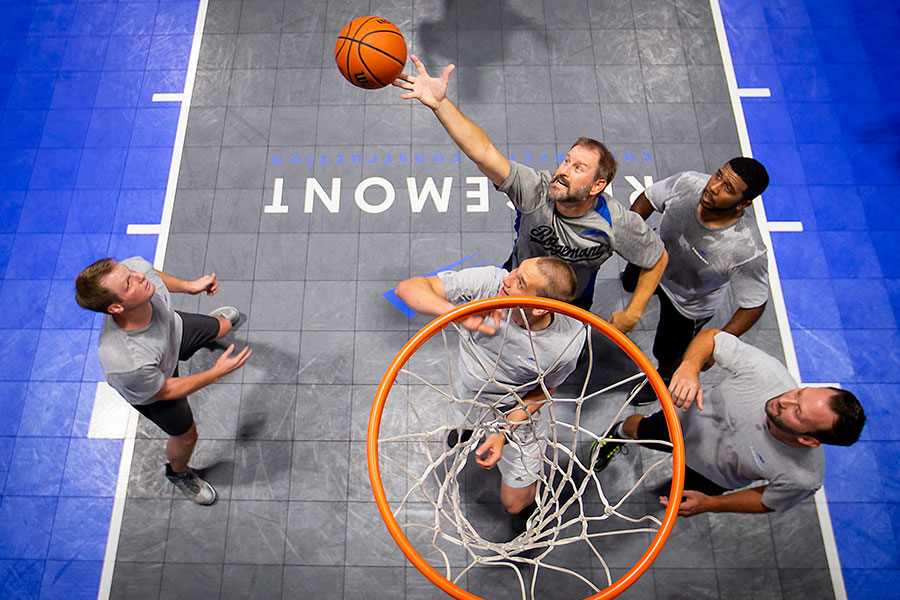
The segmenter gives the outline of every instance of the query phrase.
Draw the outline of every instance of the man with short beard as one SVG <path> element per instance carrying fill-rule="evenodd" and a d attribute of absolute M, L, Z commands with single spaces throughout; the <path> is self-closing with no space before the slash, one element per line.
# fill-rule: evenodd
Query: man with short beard
<path fill-rule="evenodd" d="M 662 213 L 659 234 L 667 249 L 669 260 L 656 291 L 660 304 L 660 311 L 653 348 L 660 374 L 667 383 L 678 366 L 689 343 L 714 315 L 729 291 L 737 308 L 722 330 L 740 337 L 763 315 L 769 293 L 766 249 L 754 220 L 744 212 L 767 187 L 769 176 L 764 166 L 753 158 L 737 157 L 730 160 L 712 175 L 690 171 L 679 173 L 650 185 L 636 200 L 631 209 L 646 219 L 655 211 Z M 627 292 L 634 290 L 641 268 L 630 263 L 622 274 L 623 286 Z M 655 403 L 657 397 L 645 386 L 635 397 L 633 404 Z"/>
<path fill-rule="evenodd" d="M 575 272 L 578 284 L 574 305 L 591 310 L 596 272 L 614 251 L 641 269 L 632 299 L 624 310 L 613 311 L 609 322 L 625 334 L 634 329 L 655 290 L 667 262 L 667 254 L 660 239 L 638 216 L 602 193 L 615 174 L 616 162 L 609 150 L 600 142 L 583 136 L 577 140 L 555 172 L 539 171 L 506 159 L 491 142 L 483 130 L 466 117 L 445 95 L 454 65 L 446 66 L 440 78 L 430 77 L 421 61 L 414 54 L 411 59 L 419 73 L 415 76 L 403 74 L 392 84 L 410 92 L 403 95 L 404 99 L 417 99 L 432 110 L 455 143 L 500 190 L 509 196 L 517 211 L 517 237 L 512 254 L 504 267 L 511 271 L 528 258 L 540 256 L 556 256 L 570 264 Z"/>
<path fill-rule="evenodd" d="M 684 492 L 678 514 L 689 517 L 704 512 L 760 513 L 785 510 L 813 494 L 823 483 L 825 467 L 823 444 L 850 446 L 858 440 L 866 420 L 862 405 L 852 393 L 835 388 L 798 387 L 788 370 L 776 359 L 730 334 L 716 329 L 704 329 L 691 343 L 669 386 L 675 404 L 684 410 L 679 413 L 684 439 L 686 469 Z M 607 439 L 592 446 L 590 462 L 595 471 L 602 471 L 614 456 L 636 440 L 669 440 L 664 414 L 660 411 L 648 416 L 634 414 L 614 425 Z M 710 356 L 728 373 L 724 381 L 703 391 L 699 379 L 699 372 Z M 640 441 L 643 446 L 670 452 L 669 446 Z M 665 505 L 669 499 L 663 495 L 659 501 Z M 687 410 L 696 402 L 697 410 Z"/>

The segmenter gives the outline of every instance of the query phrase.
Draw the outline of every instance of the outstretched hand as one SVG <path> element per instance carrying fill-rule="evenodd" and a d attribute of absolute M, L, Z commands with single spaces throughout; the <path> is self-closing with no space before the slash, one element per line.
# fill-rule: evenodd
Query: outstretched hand
<path fill-rule="evenodd" d="M 699 378 L 696 374 L 680 368 L 673 375 L 669 387 L 669 391 L 676 406 L 684 409 L 688 409 L 692 403 L 696 401 L 698 410 L 703 410 L 703 393 Z"/>
<path fill-rule="evenodd" d="M 476 462 L 480 467 L 487 469 L 492 469 L 500 460 L 505 442 L 505 436 L 501 433 L 494 433 L 487 436 L 486 440 L 475 450 Z"/>
<path fill-rule="evenodd" d="M 417 99 L 432 110 L 436 110 L 441 102 L 445 99 L 450 76 L 456 66 L 451 64 L 444 68 L 442 75 L 438 78 L 430 76 L 419 58 L 411 54 L 410 59 L 417 68 L 418 75 L 402 74 L 391 84 L 410 92 L 401 96 L 404 99 Z"/>
<path fill-rule="evenodd" d="M 458 321 L 464 328 L 473 331 L 479 331 L 491 335 L 495 334 L 496 330 L 495 328 L 499 327 L 504 317 L 504 311 L 501 309 L 496 310 L 467 316 L 467 317 Z M 489 319 L 493 320 L 494 326 L 490 326 Z"/>
<path fill-rule="evenodd" d="M 215 272 L 211 274 L 203 276 L 191 282 L 191 289 L 188 293 L 195 295 L 205 291 L 207 295 L 211 296 L 216 294 L 218 290 L 218 283 Z"/>
<path fill-rule="evenodd" d="M 708 501 L 710 497 L 698 491 L 692 490 L 683 490 L 682 498 L 677 515 L 685 517 L 692 516 L 709 511 Z M 667 506 L 669 501 L 668 496 L 660 496 L 659 500 L 662 505 Z"/>
<path fill-rule="evenodd" d="M 249 346 L 244 347 L 242 350 L 233 356 L 230 355 L 234 351 L 235 345 L 231 344 L 218 359 L 214 366 L 218 373 L 219 378 L 243 366 L 252 353 L 252 351 Z"/>

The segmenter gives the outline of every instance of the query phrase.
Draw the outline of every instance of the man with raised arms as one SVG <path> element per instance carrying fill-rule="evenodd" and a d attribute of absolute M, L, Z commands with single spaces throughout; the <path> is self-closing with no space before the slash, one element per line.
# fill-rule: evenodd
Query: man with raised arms
<path fill-rule="evenodd" d="M 513 518 L 513 530 L 524 531 L 525 521 L 535 508 L 537 483 L 543 470 L 543 456 L 549 433 L 549 423 L 539 412 L 545 401 L 545 388 L 551 394 L 574 370 L 586 337 L 584 325 L 575 319 L 543 309 L 513 309 L 508 321 L 499 314 L 471 316 L 461 322 L 463 333 L 460 337 L 458 366 L 452 379 L 455 404 L 464 433 L 451 432 L 448 441 L 452 447 L 461 439 L 465 443 L 473 433 L 487 435 L 475 451 L 477 464 L 489 470 L 498 464 L 501 474 L 501 501 Z M 428 278 L 416 277 L 402 281 L 397 287 L 396 294 L 417 312 L 430 315 L 441 315 L 468 301 L 504 295 L 532 295 L 570 302 L 577 288 L 574 273 L 566 261 L 553 257 L 526 258 L 512 273 L 496 267 L 478 267 L 456 271 L 444 271 Z M 491 431 L 484 429 L 484 414 L 491 416 L 503 414 Z M 496 366 L 490 374 L 486 373 L 485 365 Z"/>
<path fill-rule="evenodd" d="M 760 513 L 785 510 L 808 497 L 822 486 L 825 470 L 824 444 L 850 446 L 858 440 L 866 420 L 862 405 L 851 392 L 835 388 L 799 387 L 785 366 L 775 358 L 723 331 L 707 328 L 694 338 L 668 386 L 679 412 L 684 439 L 686 470 L 685 488 L 678 514 L 688 516 L 706 512 Z M 608 439 L 592 446 L 591 459 L 595 471 L 602 471 L 629 440 L 668 440 L 668 430 L 662 410 L 650 415 L 634 414 L 613 426 Z M 702 389 L 699 378 L 702 367 L 711 356 L 728 374 L 721 383 Z M 642 443 L 654 449 L 669 450 L 665 445 Z M 668 497 L 660 497 L 660 502 L 667 505 Z"/>
<path fill-rule="evenodd" d="M 759 319 L 765 308 L 769 292 L 766 249 L 755 222 L 745 214 L 746 209 L 767 187 L 770 178 L 763 165 L 753 158 L 735 157 L 711 175 L 691 171 L 679 173 L 653 184 L 640 194 L 631 209 L 646 219 L 655 211 L 662 213 L 659 231 L 670 259 L 656 292 L 660 302 L 660 312 L 653 348 L 660 374 L 667 382 L 678 366 L 690 341 L 713 316 L 729 291 L 738 307 L 722 330 L 739 337 Z M 641 268 L 629 263 L 621 277 L 626 291 L 634 291 Z M 636 404 L 655 402 L 656 398 L 646 386 L 636 397 Z"/>
<path fill-rule="evenodd" d="M 188 465 L 199 435 L 187 396 L 215 382 L 225 375 L 243 366 L 251 353 L 249 346 L 232 355 L 234 344 L 230 345 L 210 369 L 184 376 L 179 375 L 178 361 L 189 359 L 198 349 L 226 336 L 240 317 L 235 307 L 222 307 L 203 315 L 174 310 L 170 296 L 173 292 L 214 295 L 219 290 L 215 273 L 186 281 L 153 268 L 152 264 L 139 256 L 119 262 L 107 257 L 85 268 L 76 279 L 76 300 L 81 307 L 105 315 L 99 339 L 98 356 L 108 383 L 138 411 L 164 431 L 169 437 L 166 447 L 166 476 L 189 500 L 204 505 L 215 503 L 216 490 Z"/>
<path fill-rule="evenodd" d="M 613 311 L 609 319 L 611 324 L 626 334 L 634 329 L 656 288 L 667 262 L 667 255 L 660 239 L 638 216 L 602 193 L 615 174 L 617 163 L 607 148 L 598 141 L 583 137 L 576 141 L 554 173 L 535 170 L 527 166 L 507 160 L 492 143 L 483 130 L 466 117 L 445 95 L 454 65 L 446 66 L 440 78 L 430 77 L 421 61 L 414 54 L 411 58 L 419 75 L 402 74 L 393 84 L 407 91 L 403 99 L 417 99 L 432 110 L 458 147 L 465 153 L 499 190 L 507 194 L 517 210 L 517 238 L 511 257 L 505 266 L 512 270 L 529 258 L 539 256 L 556 256 L 570 264 L 575 272 L 578 284 L 573 304 L 591 310 L 596 273 L 614 251 L 641 269 L 632 299 L 624 310 Z"/>

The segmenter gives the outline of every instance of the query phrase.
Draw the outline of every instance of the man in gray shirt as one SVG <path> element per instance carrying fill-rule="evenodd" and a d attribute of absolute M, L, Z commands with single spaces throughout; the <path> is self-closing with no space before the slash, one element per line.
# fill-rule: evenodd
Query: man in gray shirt
<path fill-rule="evenodd" d="M 248 346 L 233 356 L 234 344 L 230 345 L 210 369 L 184 377 L 178 373 L 178 361 L 188 359 L 200 348 L 227 335 L 240 316 L 235 307 L 221 307 L 207 316 L 173 310 L 171 303 L 170 292 L 214 295 L 219 287 L 214 273 L 192 281 L 186 281 L 157 270 L 146 260 L 135 257 L 118 262 L 106 257 L 83 270 L 76 279 L 76 299 L 80 307 L 106 315 L 99 338 L 98 356 L 108 383 L 140 412 L 168 434 L 166 475 L 190 500 L 205 505 L 215 503 L 216 493 L 213 487 L 188 466 L 198 436 L 191 409 L 186 396 L 216 381 L 221 377 L 243 365 L 252 352 Z"/>
<path fill-rule="evenodd" d="M 417 76 L 403 74 L 392 84 L 409 91 L 403 98 L 414 98 L 431 108 L 452 139 L 500 191 L 508 194 L 517 211 L 517 238 L 512 255 L 505 266 L 512 270 L 528 258 L 539 256 L 556 256 L 568 262 L 575 271 L 578 283 L 574 304 L 590 311 L 593 300 L 594 279 L 598 270 L 614 251 L 641 268 L 633 297 L 625 309 L 614 311 L 609 318 L 611 324 L 626 334 L 634 329 L 655 289 L 666 266 L 667 254 L 660 239 L 642 220 L 602 193 L 616 173 L 615 159 L 603 144 L 590 138 L 578 138 L 555 173 L 538 171 L 506 159 L 491 142 L 484 131 L 467 118 L 446 96 L 450 74 L 455 67 L 450 64 L 439 78 L 430 77 L 421 61 L 414 55 L 410 57 L 419 72 Z"/>
<path fill-rule="evenodd" d="M 758 320 L 764 311 L 769 292 L 766 249 L 755 222 L 745 216 L 745 210 L 767 187 L 769 178 L 764 166 L 752 158 L 738 157 L 729 161 L 712 176 L 696 172 L 682 172 L 651 185 L 638 197 L 631 209 L 646 219 L 655 211 L 662 213 L 659 233 L 668 253 L 669 260 L 656 292 L 660 302 L 660 313 L 653 349 L 660 375 L 667 381 L 676 369 L 690 341 L 713 316 L 729 289 L 738 307 L 723 330 L 739 337 Z M 627 292 L 635 288 L 639 266 L 628 264 L 621 279 Z M 637 398 L 637 404 L 657 400 L 646 387 Z"/>
<path fill-rule="evenodd" d="M 501 475 L 501 500 L 513 519 L 513 527 L 518 532 L 524 531 L 524 522 L 534 509 L 538 480 L 543 468 L 543 454 L 549 434 L 549 424 L 538 412 L 545 402 L 544 387 L 551 394 L 574 370 L 586 338 L 586 329 L 582 323 L 569 317 L 542 309 L 513 310 L 507 322 L 500 313 L 472 315 L 460 323 L 463 329 L 459 344 L 459 365 L 452 378 L 455 407 L 464 407 L 460 418 L 470 426 L 461 437 L 465 443 L 473 430 L 488 434 L 475 451 L 477 464 L 488 470 L 498 465 Z M 397 286 L 396 294 L 415 310 L 424 314 L 441 315 L 468 301 L 503 295 L 533 295 L 571 302 L 576 286 L 574 274 L 566 262 L 554 257 L 528 258 L 511 272 L 495 267 L 478 267 L 457 271 L 445 271 L 427 278 L 417 277 L 405 280 Z M 498 417 L 494 431 L 484 431 L 484 414 Z"/>
<path fill-rule="evenodd" d="M 707 512 L 759 513 L 785 510 L 813 494 L 823 484 L 825 460 L 821 444 L 850 446 L 858 440 L 866 420 L 862 405 L 851 392 L 834 388 L 797 387 L 796 381 L 778 360 L 720 330 L 706 328 L 690 343 L 682 363 L 673 375 L 669 388 L 676 405 L 683 409 L 680 413 L 687 465 L 685 489 L 678 514 L 686 516 Z M 660 411 L 649 416 L 635 414 L 614 426 L 608 439 L 591 449 L 595 470 L 602 470 L 627 442 L 616 440 L 669 440 L 664 414 Z M 703 364 L 711 357 L 728 373 L 722 382 L 703 391 L 698 380 Z M 643 444 L 665 451 L 666 445 Z M 669 498 L 661 497 L 661 504 L 667 504 Z M 693 403 L 697 404 L 696 410 L 688 410 Z"/>

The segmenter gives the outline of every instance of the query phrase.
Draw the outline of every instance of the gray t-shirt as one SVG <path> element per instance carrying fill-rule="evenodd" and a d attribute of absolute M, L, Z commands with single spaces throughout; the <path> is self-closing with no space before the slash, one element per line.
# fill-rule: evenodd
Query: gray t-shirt
<path fill-rule="evenodd" d="M 762 496 L 762 503 L 772 510 L 785 510 L 813 494 L 823 484 L 825 461 L 823 448 L 793 448 L 772 437 L 766 425 L 765 402 L 799 386 L 779 360 L 725 332 L 716 334 L 714 356 L 717 364 L 729 372 L 728 378 L 704 392 L 704 410 L 700 411 L 693 407 L 681 413 L 687 464 L 693 469 L 718 484 L 729 489 L 741 488 L 755 482 L 769 482 Z"/>
<path fill-rule="evenodd" d="M 160 390 L 166 379 L 174 375 L 177 365 L 183 329 L 182 319 L 171 306 L 169 291 L 150 263 L 143 258 L 135 257 L 121 261 L 124 265 L 136 271 L 143 272 L 157 288 L 151 299 L 153 310 L 150 324 L 143 329 L 127 331 L 118 326 L 110 314 L 105 316 L 99 339 L 98 356 L 108 383 L 130 403 L 136 405 L 150 404 L 154 402 L 153 396 Z"/>
<path fill-rule="evenodd" d="M 768 278 L 766 249 L 755 223 L 750 218 L 742 218 L 725 227 L 713 228 L 702 223 L 697 215 L 697 207 L 704 188 L 711 176 L 696 172 L 683 172 L 649 186 L 644 193 L 655 209 L 663 214 L 659 232 L 669 256 L 668 264 L 660 282 L 660 286 L 681 314 L 693 320 L 713 316 L 730 284 L 734 299 L 740 308 L 755 308 L 766 302 L 768 297 Z"/>
<path fill-rule="evenodd" d="M 539 256 L 556 256 L 568 262 L 575 271 L 578 282 L 576 297 L 580 297 L 587 287 L 591 277 L 615 251 L 628 261 L 645 269 L 654 266 L 664 251 L 663 243 L 638 215 L 604 194 L 599 195 L 591 209 L 581 217 L 565 217 L 556 211 L 554 202 L 547 197 L 552 174 L 548 171 L 539 171 L 512 161 L 509 175 L 498 190 L 507 194 L 518 211 L 516 240 L 513 263 L 514 267 L 529 258 Z"/>
<path fill-rule="evenodd" d="M 460 398 L 472 399 L 480 389 L 479 403 L 499 408 L 515 405 L 515 398 L 509 395 L 508 387 L 517 388 L 520 396 L 537 387 L 537 383 L 524 387 L 519 387 L 538 378 L 539 370 L 544 372 L 545 385 L 549 388 L 557 387 L 574 371 L 585 337 L 585 328 L 579 321 L 560 314 L 554 314 L 551 324 L 543 330 L 530 332 L 511 321 L 503 321 L 493 335 L 464 329 L 460 342 L 459 371 L 453 381 L 453 393 Z M 455 304 L 462 304 L 473 300 L 497 296 L 507 271 L 496 267 L 476 267 L 457 271 L 445 271 L 437 274 L 444 286 L 446 299 Z M 499 384 L 487 383 L 489 371 Z"/>

